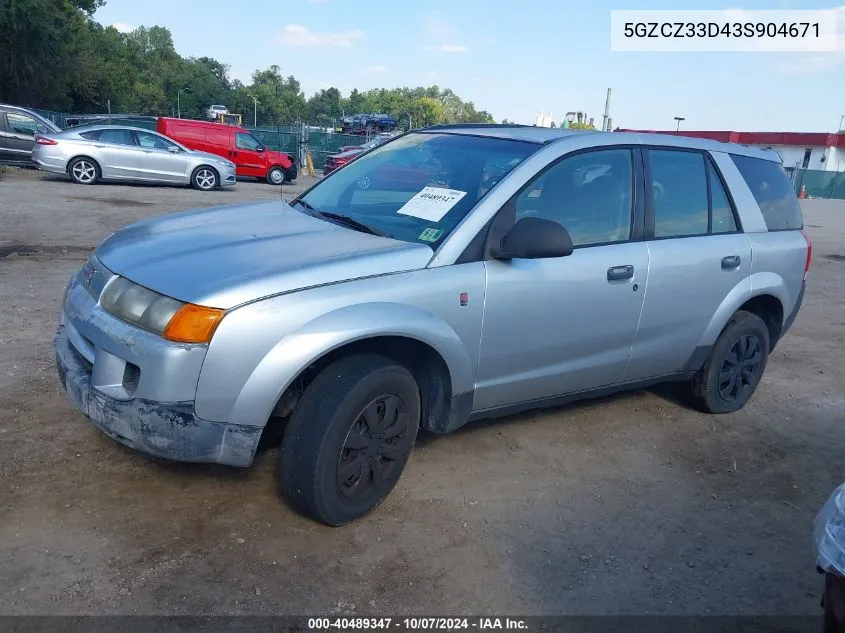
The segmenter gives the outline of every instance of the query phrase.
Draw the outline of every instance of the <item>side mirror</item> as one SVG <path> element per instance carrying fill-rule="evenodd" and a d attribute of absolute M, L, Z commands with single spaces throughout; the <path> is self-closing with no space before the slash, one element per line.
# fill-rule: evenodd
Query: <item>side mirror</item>
<path fill-rule="evenodd" d="M 260 153 L 265 151 L 265 147 L 263 146 L 258 146 L 255 151 L 259 152 Z"/>
<path fill-rule="evenodd" d="M 571 238 L 567 230 L 556 222 L 540 218 L 527 217 L 517 221 L 503 238 L 498 246 L 493 246 L 490 252 L 494 258 L 503 260 L 516 259 L 531 259 L 561 257 L 570 256 L 573 252 L 573 246 Z"/>
<path fill-rule="evenodd" d="M 177 147 L 173 146 L 168 146 L 168 151 L 175 154 L 181 152 L 181 149 Z"/>

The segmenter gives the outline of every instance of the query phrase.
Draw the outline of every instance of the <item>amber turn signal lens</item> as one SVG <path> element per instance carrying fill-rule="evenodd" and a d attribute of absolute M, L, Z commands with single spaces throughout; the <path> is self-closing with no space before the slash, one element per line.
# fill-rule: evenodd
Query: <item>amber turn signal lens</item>
<path fill-rule="evenodd" d="M 186 304 L 179 309 L 170 320 L 164 330 L 163 337 L 172 341 L 190 343 L 205 343 L 209 342 L 216 328 L 224 316 L 224 310 L 190 304 Z"/>

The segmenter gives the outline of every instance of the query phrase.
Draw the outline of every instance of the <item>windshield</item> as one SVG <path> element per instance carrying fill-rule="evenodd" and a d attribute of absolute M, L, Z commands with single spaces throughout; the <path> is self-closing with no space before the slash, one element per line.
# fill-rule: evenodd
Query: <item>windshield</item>
<path fill-rule="evenodd" d="M 489 190 L 518 164 L 541 147 L 537 144 L 520 141 L 454 134 L 430 133 L 413 133 L 379 146 L 334 172 L 297 199 L 303 202 L 297 206 L 305 212 L 322 213 L 344 216 L 387 236 L 406 241 L 422 243 L 436 248 Z"/>

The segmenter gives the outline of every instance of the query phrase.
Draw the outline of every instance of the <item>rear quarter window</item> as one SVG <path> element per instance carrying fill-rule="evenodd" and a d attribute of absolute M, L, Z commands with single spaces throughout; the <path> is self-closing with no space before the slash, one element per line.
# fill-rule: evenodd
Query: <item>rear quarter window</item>
<path fill-rule="evenodd" d="M 759 206 L 769 231 L 794 230 L 803 228 L 803 220 L 799 202 L 787 175 L 781 164 L 767 160 L 731 154 L 732 159 L 752 193 Z"/>

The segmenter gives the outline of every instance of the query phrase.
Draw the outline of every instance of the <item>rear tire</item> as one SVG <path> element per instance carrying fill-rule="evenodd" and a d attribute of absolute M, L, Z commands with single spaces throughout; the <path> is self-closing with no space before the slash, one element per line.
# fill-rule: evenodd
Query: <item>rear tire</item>
<path fill-rule="evenodd" d="M 269 170 L 267 174 L 266 179 L 269 184 L 278 186 L 282 185 L 285 181 L 285 172 L 279 167 L 274 167 Z"/>
<path fill-rule="evenodd" d="M 219 184 L 219 177 L 216 171 L 212 168 L 207 166 L 202 165 L 194 170 L 191 177 L 191 183 L 194 188 L 203 191 L 210 191 L 215 189 Z"/>
<path fill-rule="evenodd" d="M 384 357 L 373 354 L 361 354 L 340 359 L 323 370 L 306 389 L 287 425 L 279 457 L 279 485 L 289 502 L 298 512 L 331 526 L 339 526 L 364 516 L 380 503 L 395 486 L 411 452 L 419 426 L 420 410 L 419 389 L 411 373 L 405 368 Z"/>
<path fill-rule="evenodd" d="M 707 413 L 720 414 L 733 412 L 742 408 L 752 396 L 760 382 L 766 366 L 770 345 L 769 331 L 764 321 L 755 314 L 739 310 L 727 324 L 714 345 L 707 359 L 690 383 L 689 395 L 694 406 Z"/>
<path fill-rule="evenodd" d="M 68 174 L 73 182 L 78 184 L 89 185 L 95 184 L 101 178 L 101 171 L 97 162 L 87 157 L 76 157 L 68 165 Z"/>

